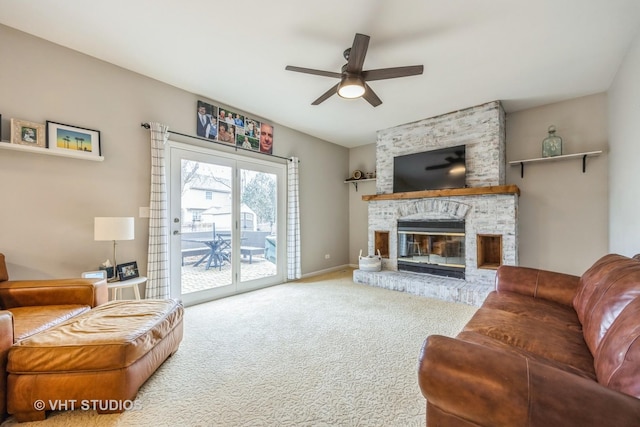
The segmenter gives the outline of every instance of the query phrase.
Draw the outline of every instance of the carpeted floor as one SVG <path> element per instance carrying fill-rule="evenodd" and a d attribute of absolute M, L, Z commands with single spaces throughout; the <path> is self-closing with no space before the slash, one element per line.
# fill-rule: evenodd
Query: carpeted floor
<path fill-rule="evenodd" d="M 417 383 L 417 359 L 423 340 L 430 334 L 455 335 L 478 308 L 352 283 L 352 269 L 338 272 L 273 287 L 187 308 L 185 316 L 185 337 L 178 352 L 164 363 L 141 389 L 137 397 L 139 409 L 111 415 L 99 415 L 92 411 L 66 411 L 50 413 L 44 422 L 19 424 L 23 426 L 315 426 L 425 426 L 425 402 Z M 3 426 L 14 424 L 9 419 Z"/>

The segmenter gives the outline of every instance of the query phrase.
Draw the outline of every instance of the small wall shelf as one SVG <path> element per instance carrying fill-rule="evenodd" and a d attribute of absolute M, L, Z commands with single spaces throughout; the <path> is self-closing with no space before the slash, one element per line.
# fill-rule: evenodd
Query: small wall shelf
<path fill-rule="evenodd" d="M 64 157 L 86 160 L 95 161 L 104 161 L 104 156 L 93 157 L 89 157 L 83 154 L 77 154 L 72 151 L 67 152 L 55 150 L 55 151 L 40 147 L 33 147 L 25 145 L 13 144 L 7 141 L 0 141 L 0 149 L 4 149 L 40 154 Z"/>
<path fill-rule="evenodd" d="M 571 154 L 549 157 L 528 159 L 522 160 L 511 161 L 508 163 L 512 166 L 520 165 L 521 169 L 521 179 L 524 175 L 524 164 L 527 163 L 540 162 L 549 161 L 564 160 L 576 158 L 582 158 L 582 170 L 584 174 L 586 171 L 586 161 L 587 157 L 593 157 L 598 156 L 602 153 L 602 150 L 594 151 Z"/>
<path fill-rule="evenodd" d="M 380 253 L 381 258 L 389 258 L 389 231 L 374 231 L 374 253 Z"/>
<path fill-rule="evenodd" d="M 502 235 L 497 235 L 479 234 L 476 236 L 477 242 L 477 269 L 489 269 L 496 270 L 502 263 Z"/>
<path fill-rule="evenodd" d="M 358 183 L 361 182 L 374 181 L 377 179 L 375 178 L 365 178 L 363 179 L 355 180 L 353 179 L 345 180 L 344 183 L 352 183 L 357 191 L 358 189 Z"/>

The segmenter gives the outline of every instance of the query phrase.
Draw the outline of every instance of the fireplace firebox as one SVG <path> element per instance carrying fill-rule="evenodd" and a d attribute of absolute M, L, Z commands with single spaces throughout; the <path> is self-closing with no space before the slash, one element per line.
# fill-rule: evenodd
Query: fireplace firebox
<path fill-rule="evenodd" d="M 398 221 L 397 227 L 398 231 L 398 270 L 430 274 L 463 279 L 465 278 L 465 222 L 456 220 L 430 220 L 426 221 Z"/>

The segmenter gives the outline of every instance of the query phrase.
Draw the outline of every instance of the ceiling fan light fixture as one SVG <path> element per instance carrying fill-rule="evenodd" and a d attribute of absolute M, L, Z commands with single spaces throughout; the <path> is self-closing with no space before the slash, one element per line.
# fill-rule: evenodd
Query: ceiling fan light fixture
<path fill-rule="evenodd" d="M 338 87 L 337 94 L 343 98 L 352 99 L 361 97 L 365 92 L 364 82 L 362 81 L 361 77 L 357 76 L 345 76 L 342 80 Z"/>
<path fill-rule="evenodd" d="M 385 68 L 370 70 L 362 70 L 368 48 L 370 37 L 356 32 L 352 46 L 346 49 L 342 54 L 347 61 L 342 67 L 340 73 L 287 65 L 285 69 L 291 71 L 340 79 L 340 81 L 311 103 L 311 105 L 318 105 L 337 93 L 342 98 L 351 99 L 362 98 L 375 108 L 383 102 L 367 83 L 373 81 L 418 75 L 423 73 L 424 65 L 419 65 Z"/>

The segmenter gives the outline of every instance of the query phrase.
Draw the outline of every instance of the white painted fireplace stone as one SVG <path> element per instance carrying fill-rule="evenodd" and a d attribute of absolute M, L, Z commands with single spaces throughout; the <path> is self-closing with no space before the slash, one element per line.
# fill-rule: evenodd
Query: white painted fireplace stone
<path fill-rule="evenodd" d="M 383 272 L 372 272 L 354 271 L 354 282 L 474 305 L 480 305 L 488 293 L 494 288 L 496 270 L 477 268 L 477 234 L 502 235 L 502 265 L 518 265 L 517 237 L 518 199 L 517 194 L 490 194 L 486 195 L 456 196 L 432 198 L 368 201 L 368 249 L 370 254 L 375 253 L 375 231 L 389 231 L 389 259 L 383 259 Z M 500 103 L 496 101 L 467 109 L 378 132 L 376 153 L 377 177 L 377 194 L 388 194 L 393 192 L 393 157 L 413 153 L 466 144 L 467 187 L 481 187 L 505 184 L 505 145 L 504 112 Z M 465 280 L 410 272 L 397 272 L 397 220 L 465 219 Z"/>

